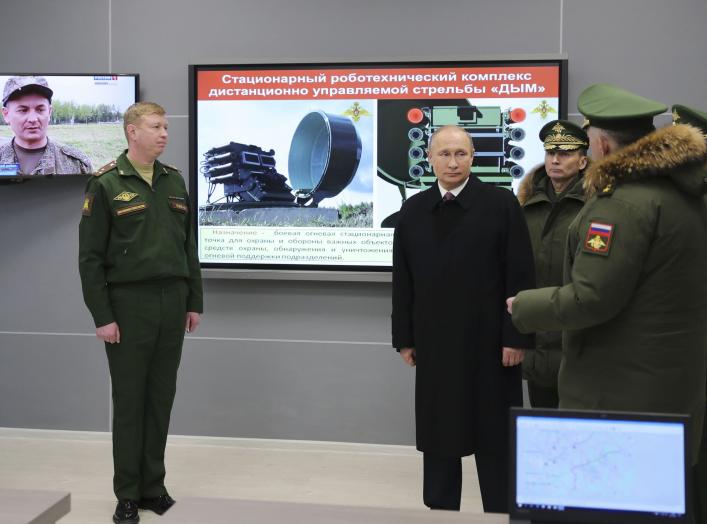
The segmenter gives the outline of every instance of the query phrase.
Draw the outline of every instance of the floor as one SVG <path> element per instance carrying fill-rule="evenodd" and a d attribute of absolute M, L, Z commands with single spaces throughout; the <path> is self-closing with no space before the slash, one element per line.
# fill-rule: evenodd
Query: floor
<path fill-rule="evenodd" d="M 421 509 L 422 462 L 420 454 L 413 447 L 321 442 L 173 436 L 169 439 L 167 449 L 167 484 L 171 494 L 178 502 L 181 497 L 208 497 L 350 505 L 412 509 Z M 0 428 L 0 488 L 45 489 L 71 492 L 72 511 L 59 523 L 64 524 L 83 524 L 110 523 L 115 501 L 112 492 L 112 467 L 110 434 L 101 433 L 11 429 Z M 473 458 L 465 458 L 462 512 L 482 512 Z M 159 522 L 159 517 L 149 512 L 141 512 L 141 523 Z"/>

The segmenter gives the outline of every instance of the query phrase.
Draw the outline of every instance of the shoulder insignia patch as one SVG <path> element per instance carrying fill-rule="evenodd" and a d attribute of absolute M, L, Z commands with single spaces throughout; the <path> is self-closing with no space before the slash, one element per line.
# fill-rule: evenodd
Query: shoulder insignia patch
<path fill-rule="evenodd" d="M 130 192 L 124 191 L 112 199 L 116 201 L 128 202 L 138 196 L 138 195 L 139 194 Z"/>
<path fill-rule="evenodd" d="M 176 167 L 168 164 L 165 164 L 163 163 L 164 166 L 174 171 L 179 172 L 181 171 Z"/>
<path fill-rule="evenodd" d="M 95 198 L 95 194 L 89 193 L 85 195 L 85 196 L 82 208 L 82 216 L 91 216 L 92 212 L 93 204 Z"/>
<path fill-rule="evenodd" d="M 614 193 L 614 187 L 613 183 L 610 183 L 602 189 L 600 193 L 598 193 L 598 196 L 608 196 Z"/>
<path fill-rule="evenodd" d="M 606 256 L 608 256 L 613 236 L 615 225 L 597 222 L 591 222 L 584 242 L 582 250 L 585 252 Z"/>
<path fill-rule="evenodd" d="M 117 164 L 115 160 L 114 160 L 106 164 L 99 169 L 92 175 L 96 176 L 100 176 L 109 171 L 117 166 Z"/>

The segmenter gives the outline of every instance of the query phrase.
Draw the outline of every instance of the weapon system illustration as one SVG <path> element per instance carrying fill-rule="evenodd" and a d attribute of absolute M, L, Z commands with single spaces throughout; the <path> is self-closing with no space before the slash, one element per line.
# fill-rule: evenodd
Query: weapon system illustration
<path fill-rule="evenodd" d="M 348 117 L 313 111 L 304 116 L 295 130 L 290 147 L 288 162 L 289 178 L 277 171 L 274 149 L 266 150 L 258 146 L 232 142 L 206 151 L 200 169 L 208 184 L 207 203 L 202 210 L 265 207 L 317 207 L 322 200 L 339 194 L 352 180 L 358 167 L 361 156 L 361 140 L 353 123 Z M 222 185 L 224 196 L 215 202 L 210 201 L 218 185 Z"/>

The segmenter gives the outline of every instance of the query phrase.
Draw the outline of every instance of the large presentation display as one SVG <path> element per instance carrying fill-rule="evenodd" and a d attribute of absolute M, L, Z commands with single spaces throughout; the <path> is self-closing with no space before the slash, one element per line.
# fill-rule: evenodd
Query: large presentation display
<path fill-rule="evenodd" d="M 136 74 L 38 74 L 0 74 L 0 88 L 3 94 L 2 123 L 0 127 L 0 180 L 19 180 L 39 175 L 75 175 L 91 173 L 118 156 L 126 146 L 122 123 L 123 113 L 132 104 L 138 100 L 139 78 Z"/>
<path fill-rule="evenodd" d="M 514 191 L 525 173 L 544 160 L 544 152 L 537 133 L 546 122 L 566 115 L 566 60 L 527 61 L 253 65 L 190 65 L 190 133 L 191 193 L 194 204 L 199 256 L 204 267 L 227 268 L 389 271 L 392 264 L 393 230 L 402 202 L 436 181 L 428 160 L 428 140 L 435 130 L 446 125 L 459 125 L 470 133 L 476 146 L 472 172 L 484 182 Z"/>

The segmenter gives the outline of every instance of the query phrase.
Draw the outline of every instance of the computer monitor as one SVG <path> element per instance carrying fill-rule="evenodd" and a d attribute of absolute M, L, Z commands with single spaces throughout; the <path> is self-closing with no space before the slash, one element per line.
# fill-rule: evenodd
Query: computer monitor
<path fill-rule="evenodd" d="M 658 523 L 685 524 L 691 522 L 691 505 L 688 415 L 511 408 L 511 449 L 509 513 L 512 521 L 616 524 Z"/>

